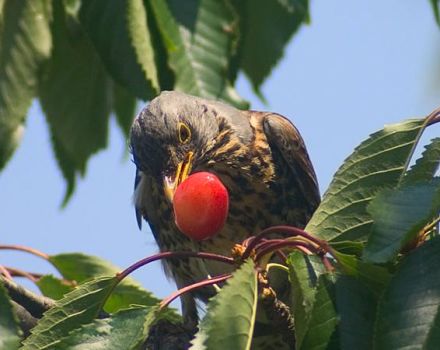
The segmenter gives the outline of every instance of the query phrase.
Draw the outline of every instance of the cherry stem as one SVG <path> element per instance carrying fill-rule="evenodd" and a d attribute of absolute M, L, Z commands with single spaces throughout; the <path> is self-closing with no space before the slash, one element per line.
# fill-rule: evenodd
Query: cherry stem
<path fill-rule="evenodd" d="M 429 126 L 430 126 L 436 123 L 440 122 L 440 108 L 437 108 L 428 115 L 426 125 Z"/>
<path fill-rule="evenodd" d="M 29 272 L 14 268 L 4 266 L 5 269 L 9 272 L 10 276 L 15 277 L 23 277 L 28 279 L 34 283 L 38 281 L 43 275 L 42 274 L 34 273 Z"/>
<path fill-rule="evenodd" d="M 184 287 L 173 293 L 165 299 L 164 298 L 160 304 L 160 308 L 162 309 L 166 307 L 173 301 L 185 293 L 207 286 L 219 283 L 225 281 L 233 275 L 230 274 L 225 274 L 207 279 Z"/>
<path fill-rule="evenodd" d="M 28 247 L 19 245 L 0 245 L 0 250 L 14 250 L 26 252 L 44 259 L 47 260 L 49 260 L 50 256 L 47 254 L 33 248 Z"/>
<path fill-rule="evenodd" d="M 8 269 L 2 265 L 0 265 L 0 275 L 2 275 L 7 279 L 12 280 L 12 277 Z"/>
<path fill-rule="evenodd" d="M 169 258 L 182 258 L 189 257 L 198 258 L 217 261 L 232 265 L 236 264 L 233 259 L 228 257 L 212 253 L 197 252 L 185 251 L 177 251 L 175 252 L 162 252 L 145 258 L 138 261 L 121 272 L 117 274 L 117 277 L 120 281 L 139 268 L 145 265 L 158 260 Z"/>
<path fill-rule="evenodd" d="M 257 262 L 265 255 L 281 249 L 289 247 L 300 250 L 306 253 L 309 251 L 314 253 L 318 255 L 322 255 L 322 252 L 310 243 L 300 241 L 278 240 L 274 242 L 269 242 L 262 247 L 258 252 L 255 258 Z M 308 251 L 304 251 L 305 248 Z"/>
<path fill-rule="evenodd" d="M 271 234 L 278 233 L 286 233 L 292 236 L 301 236 L 314 243 L 326 250 L 327 250 L 327 243 L 323 241 L 312 236 L 303 230 L 292 226 L 282 225 L 273 226 L 266 229 L 262 231 L 256 236 L 251 240 L 249 240 L 245 243 L 249 242 L 242 256 L 243 260 L 248 258 L 252 251 L 263 238 Z"/>

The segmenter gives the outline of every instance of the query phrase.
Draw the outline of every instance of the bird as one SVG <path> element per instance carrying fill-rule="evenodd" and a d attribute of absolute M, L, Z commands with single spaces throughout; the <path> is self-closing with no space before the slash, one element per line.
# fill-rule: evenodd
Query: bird
<path fill-rule="evenodd" d="M 320 197 L 316 175 L 303 140 L 298 130 L 288 119 L 277 113 L 238 109 L 222 102 L 198 97 L 175 91 L 163 91 L 141 110 L 132 123 L 129 144 L 136 170 L 135 186 L 133 198 L 139 229 L 143 219 L 148 223 L 160 251 L 184 251 L 209 252 L 230 256 L 234 245 L 270 226 L 284 224 L 304 228 L 320 201 Z M 173 218 L 173 196 L 178 185 L 190 175 L 202 170 L 215 174 L 227 188 L 230 197 L 228 217 L 222 229 L 212 238 L 200 241 L 193 240 L 180 232 Z M 163 260 L 165 273 L 174 280 L 179 289 L 212 276 L 227 273 L 231 268 L 222 263 L 190 258 Z M 183 318 L 188 325 L 198 321 L 197 299 L 207 302 L 215 293 L 215 288 L 204 288 L 195 292 L 185 294 L 181 297 Z"/>

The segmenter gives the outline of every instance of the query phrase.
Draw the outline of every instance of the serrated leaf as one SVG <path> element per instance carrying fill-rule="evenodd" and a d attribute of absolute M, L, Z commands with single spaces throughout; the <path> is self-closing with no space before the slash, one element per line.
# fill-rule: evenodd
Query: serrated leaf
<path fill-rule="evenodd" d="M 150 3 L 166 49 L 168 54 L 169 65 L 175 75 L 175 82 L 174 89 L 194 95 L 214 99 L 223 99 L 237 105 L 243 103 L 232 96 L 230 83 L 228 79 L 229 61 L 233 53 L 233 45 L 237 29 L 234 22 L 236 17 L 234 9 L 227 0 L 202 0 L 197 3 L 193 2 L 182 6 L 181 2 L 171 1 L 169 8 L 166 1 L 152 0 Z"/>
<path fill-rule="evenodd" d="M 440 161 L 440 138 L 434 138 L 431 143 L 425 146 L 425 150 L 422 155 L 405 175 L 402 179 L 400 186 L 412 183 L 423 181 L 429 181 L 434 177 L 436 172 L 439 167 Z"/>
<path fill-rule="evenodd" d="M 123 269 L 117 267 L 110 263 L 100 258 L 79 253 L 64 253 L 50 256 L 49 260 L 66 280 L 73 280 L 80 283 L 91 278 L 95 278 L 101 276 L 114 276 Z M 118 284 L 108 299 L 104 307 L 104 310 L 111 313 L 123 308 L 126 308 L 133 304 L 152 306 L 157 304 L 161 301 L 151 293 L 145 289 L 131 277 L 127 277 Z M 171 308 L 167 316 L 172 319 L 178 319 L 178 316 Z"/>
<path fill-rule="evenodd" d="M 127 5 L 127 27 L 131 42 L 131 43 L 134 48 L 137 59 L 137 61 L 140 65 L 146 78 L 150 81 L 152 87 L 156 93 L 159 91 L 159 85 L 154 57 L 154 51 L 151 40 L 147 22 L 146 6 L 145 8 L 142 0 L 128 0 Z"/>
<path fill-rule="evenodd" d="M 286 45 L 294 34 L 302 24 L 307 22 L 309 18 L 309 0 L 279 0 L 275 1 L 259 0 L 246 0 L 245 7 L 244 18 L 242 18 L 243 46 L 241 50 L 241 66 L 258 94 L 260 86 L 270 73 L 272 69 L 283 56 Z"/>
<path fill-rule="evenodd" d="M 425 119 L 416 119 L 390 125 L 372 135 L 358 146 L 337 171 L 319 207 L 315 212 L 307 226 L 306 231 L 326 240 L 366 240 L 372 226 L 372 219 L 367 210 L 367 206 L 377 193 L 384 188 L 395 186 L 406 169 L 414 149 L 425 126 Z"/>
<path fill-rule="evenodd" d="M 81 29 L 78 22 L 71 16 L 66 14 L 61 2 L 54 2 L 54 18 L 52 29 L 54 47 L 53 52 L 44 75 L 41 81 L 39 91 L 40 101 L 51 130 L 54 147 L 58 162 L 68 183 L 67 197 L 73 191 L 75 178 L 71 168 L 73 164 L 75 171 L 84 174 L 89 157 L 107 145 L 108 121 L 111 108 L 111 84 L 98 56 L 86 35 Z"/>
<path fill-rule="evenodd" d="M 335 330 L 339 320 L 334 303 L 335 303 L 334 286 L 333 277 L 327 274 L 323 274 L 319 276 L 316 289 L 316 293 L 307 328 L 302 344 L 298 349 L 316 350 L 321 349 L 326 349 L 332 340 L 332 336 Z"/>
<path fill-rule="evenodd" d="M 132 95 L 144 100 L 151 99 L 156 93 L 155 88 L 157 84 L 154 77 L 155 73 L 151 70 L 150 63 L 151 53 L 146 57 L 139 57 L 139 54 L 143 54 L 146 47 L 151 46 L 147 37 L 136 37 L 136 45 L 140 45 L 140 42 L 143 42 L 142 46 L 137 46 L 137 51 L 132 44 L 129 31 L 130 26 L 134 26 L 139 22 L 143 27 L 138 29 L 139 33 L 149 33 L 145 30 L 146 22 L 141 24 L 143 15 L 139 13 L 135 19 L 131 18 L 131 23 L 127 23 L 127 19 L 129 8 L 129 3 L 124 0 L 90 0 L 82 2 L 79 14 L 79 18 L 85 30 L 93 43 L 109 73 L 116 82 L 126 88 Z M 153 88 L 150 84 L 148 79 L 154 79 Z M 142 61 L 142 65 L 138 63 L 138 59 Z M 145 74 L 148 69 L 148 76 Z"/>
<path fill-rule="evenodd" d="M 296 348 L 300 349 L 306 335 L 311 318 L 316 296 L 316 286 L 319 276 L 315 273 L 315 269 L 309 260 L 315 260 L 316 265 L 322 264 L 316 256 L 305 257 L 301 252 L 294 251 L 289 256 L 287 262 L 289 269 L 289 273 L 292 291 L 292 308 L 295 324 Z"/>
<path fill-rule="evenodd" d="M 18 321 L 14 313 L 10 298 L 9 298 L 8 294 L 0 280 L 0 344 L 0 349 L 11 350 L 18 349 L 20 346 L 20 344 L 22 333 L 18 325 Z"/>
<path fill-rule="evenodd" d="M 24 124 L 27 111 L 31 104 L 33 98 L 37 92 L 38 76 L 41 66 L 49 57 L 52 45 L 49 24 L 51 13 L 51 2 L 47 0 L 15 0 L 5 2 L 2 6 L 2 10 L 0 22 L 0 169 L 4 167 L 19 143 L 24 129 Z"/>
<path fill-rule="evenodd" d="M 371 215 L 374 221 L 373 227 L 363 254 L 363 259 L 370 262 L 377 263 L 384 263 L 392 260 L 403 247 L 412 240 L 416 238 L 417 234 L 433 219 L 440 210 L 440 181 L 434 181 L 395 189 L 385 190 L 375 197 L 369 206 L 368 211 Z"/>
<path fill-rule="evenodd" d="M 440 349 L 440 343 L 439 331 L 440 325 L 440 247 L 440 238 L 436 237 L 415 250 L 404 259 L 389 284 L 379 305 L 374 338 L 374 349 Z"/>
<path fill-rule="evenodd" d="M 117 123 L 122 131 L 126 137 L 128 137 L 133 120 L 135 116 L 136 108 L 136 100 L 126 89 L 115 83 L 113 85 L 113 108 L 116 118 Z"/>
<path fill-rule="evenodd" d="M 22 350 L 45 349 L 49 349 L 60 342 L 60 340 L 74 330 L 85 324 L 90 323 L 98 315 L 109 295 L 119 280 L 115 277 L 100 277 L 80 285 L 74 290 L 66 295 L 63 299 L 56 301 L 54 306 L 44 313 L 43 317 L 32 330 L 30 335 L 23 343 Z"/>
<path fill-rule="evenodd" d="M 91 349 L 98 350 L 118 350 L 122 349 L 127 350 L 138 349 L 146 339 L 151 325 L 157 319 L 158 309 L 149 307 L 133 307 L 133 308 L 121 310 L 109 318 L 95 320 L 91 323 L 77 329 L 61 340 L 54 348 L 61 350 L 87 350 Z"/>
<path fill-rule="evenodd" d="M 74 287 L 65 283 L 61 280 L 57 278 L 52 275 L 45 275 L 38 279 L 36 283 L 40 290 L 43 295 L 52 299 L 56 300 L 63 299 L 64 295 L 68 293 L 74 289 Z"/>
<path fill-rule="evenodd" d="M 257 305 L 257 273 L 254 267 L 254 263 L 252 259 L 248 259 L 233 275 L 219 293 L 211 299 L 208 305 L 206 315 L 199 325 L 199 331 L 193 341 L 191 349 L 232 349 L 236 350 L 245 349 L 250 349 L 256 315 Z"/>

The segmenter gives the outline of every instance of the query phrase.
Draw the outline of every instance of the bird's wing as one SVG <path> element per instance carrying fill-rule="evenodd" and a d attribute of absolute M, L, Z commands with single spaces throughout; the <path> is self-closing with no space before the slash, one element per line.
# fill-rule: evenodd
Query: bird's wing
<path fill-rule="evenodd" d="M 142 229 L 142 212 L 138 202 L 137 197 L 136 199 L 138 187 L 140 184 L 141 179 L 140 172 L 137 168 L 136 170 L 135 178 L 134 189 L 135 196 L 134 201 L 135 211 L 137 223 L 140 230 Z"/>
<path fill-rule="evenodd" d="M 312 164 L 310 160 L 303 140 L 299 132 L 293 124 L 286 118 L 278 114 L 272 113 L 268 113 L 264 115 L 263 125 L 264 131 L 269 144 L 272 149 L 276 148 L 280 153 L 286 162 L 292 173 L 293 177 L 297 182 L 310 208 L 312 213 L 319 204 L 320 200 L 319 190 L 315 172 Z"/>

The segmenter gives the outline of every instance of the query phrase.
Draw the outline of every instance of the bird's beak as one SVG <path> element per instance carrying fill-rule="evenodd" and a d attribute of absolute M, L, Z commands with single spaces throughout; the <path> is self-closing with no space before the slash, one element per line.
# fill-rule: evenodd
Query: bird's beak
<path fill-rule="evenodd" d="M 163 180 L 164 184 L 164 189 L 165 195 L 169 202 L 172 203 L 175 192 L 179 184 L 183 182 L 188 176 L 191 171 L 192 167 L 192 162 L 194 153 L 190 151 L 185 157 L 184 161 L 178 163 L 176 171 L 174 175 L 169 176 L 165 176 Z"/>

